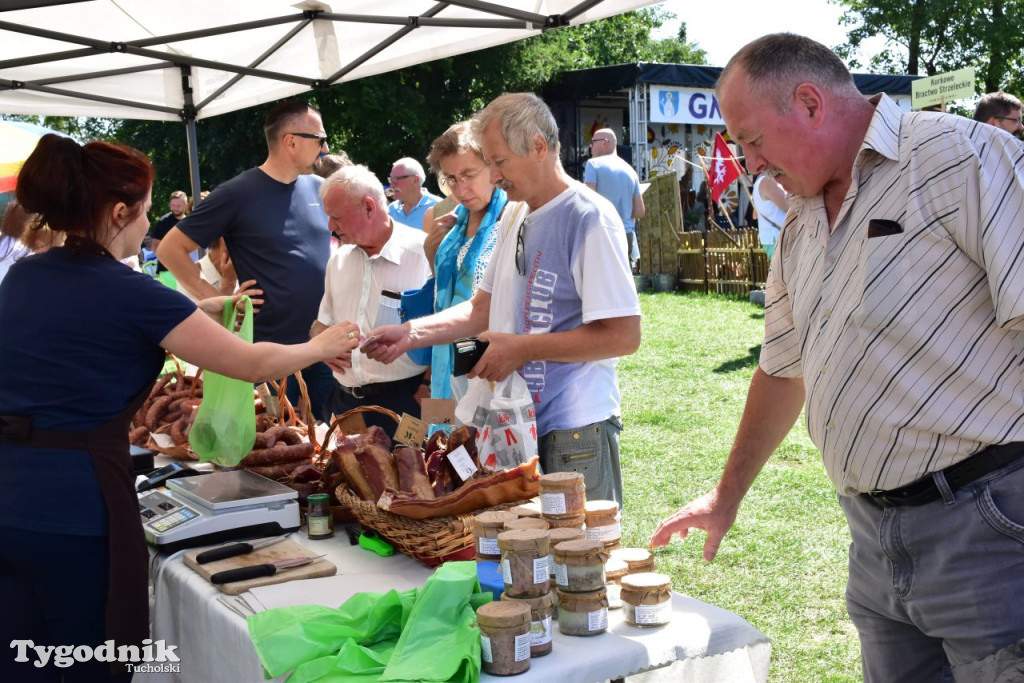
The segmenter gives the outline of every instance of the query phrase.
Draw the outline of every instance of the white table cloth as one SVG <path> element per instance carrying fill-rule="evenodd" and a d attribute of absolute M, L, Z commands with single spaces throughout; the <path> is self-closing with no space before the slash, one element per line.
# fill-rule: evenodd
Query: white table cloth
<path fill-rule="evenodd" d="M 768 677 L 771 648 L 768 639 L 735 614 L 677 593 L 673 595 L 671 624 L 654 628 L 637 628 L 624 623 L 622 610 L 609 610 L 609 631 L 594 637 L 564 637 L 555 625 L 552 653 L 532 661 L 530 671 L 513 678 L 519 683 L 549 683 L 556 681 L 587 683 L 629 676 L 630 681 L 641 683 L 694 681 L 698 682 L 763 683 Z M 254 683 L 265 680 L 244 619 L 217 599 L 223 594 L 184 564 L 180 553 L 155 556 L 151 576 L 155 593 L 152 616 L 153 638 L 177 646 L 181 672 L 136 674 L 135 680 L 150 683 L 181 681 L 185 683 Z M 332 540 L 312 541 L 297 533 L 291 538 L 337 565 L 338 577 L 294 581 L 256 590 L 251 602 L 277 604 L 321 604 L 336 606 L 354 592 L 372 587 L 378 591 L 422 585 L 432 572 L 403 554 L 384 558 L 351 544 L 341 529 Z M 510 678 L 482 675 L 480 680 L 492 683 Z"/>

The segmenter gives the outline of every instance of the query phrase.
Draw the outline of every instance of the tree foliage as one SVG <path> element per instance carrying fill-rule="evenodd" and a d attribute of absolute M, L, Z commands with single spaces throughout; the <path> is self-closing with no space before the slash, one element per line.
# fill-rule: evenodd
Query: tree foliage
<path fill-rule="evenodd" d="M 999 90 L 1021 91 L 1021 69 L 1024 65 L 1024 0 L 913 0 L 909 3 L 901 0 L 830 0 L 846 8 L 841 22 L 850 27 L 848 45 L 838 47 L 837 51 L 854 68 L 868 67 L 873 71 L 931 75 L 970 66 L 975 67 L 978 83 L 984 93 Z M 867 65 L 861 63 L 854 55 L 865 40 L 876 36 L 884 36 L 886 48 L 871 57 Z"/>
<path fill-rule="evenodd" d="M 685 24 L 675 38 L 655 40 L 649 34 L 675 16 L 657 7 L 638 10 L 583 25 L 548 32 L 528 39 L 417 65 L 405 69 L 340 84 L 300 96 L 321 110 L 332 150 L 344 149 L 354 161 L 367 165 L 381 178 L 387 177 L 393 161 L 405 155 L 424 160 L 431 141 L 453 123 L 470 117 L 490 100 L 504 92 L 541 91 L 554 75 L 563 71 L 639 61 L 706 63 L 705 52 L 686 40 Z M 59 119 L 48 117 L 41 123 L 72 132 L 78 139 L 99 138 L 120 140 L 149 154 L 159 173 L 154 189 L 154 216 L 166 211 L 166 199 L 175 188 L 190 192 L 185 131 L 180 123 L 133 120 Z M 274 102 L 198 121 L 196 126 L 202 187 L 208 189 L 265 160 L 266 150 L 261 123 Z"/>

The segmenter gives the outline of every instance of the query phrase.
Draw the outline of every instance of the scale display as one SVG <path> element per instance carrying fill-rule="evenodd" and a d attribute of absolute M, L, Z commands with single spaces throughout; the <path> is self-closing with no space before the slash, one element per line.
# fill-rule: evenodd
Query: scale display
<path fill-rule="evenodd" d="M 166 481 L 166 487 L 139 494 L 139 507 L 147 542 L 162 550 L 170 551 L 227 541 L 288 533 L 299 529 L 300 519 L 296 491 L 279 483 L 248 471 L 240 470 L 173 479 Z"/>

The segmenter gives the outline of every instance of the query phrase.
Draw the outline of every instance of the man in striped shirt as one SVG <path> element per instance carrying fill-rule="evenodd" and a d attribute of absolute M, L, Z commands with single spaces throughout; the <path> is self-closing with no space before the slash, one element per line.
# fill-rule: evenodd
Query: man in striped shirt
<path fill-rule="evenodd" d="M 718 486 L 663 521 L 651 540 L 657 547 L 695 527 L 707 531 L 704 558 L 712 560 L 753 480 L 804 409 L 810 434 L 839 493 L 852 535 L 846 605 L 859 633 L 866 681 L 941 681 L 950 670 L 961 681 L 1024 680 L 1024 381 L 1024 148 L 1005 131 L 960 117 L 934 113 L 905 113 L 887 96 L 861 97 L 843 63 L 822 45 L 793 34 L 773 34 L 749 43 L 725 66 L 716 89 L 730 135 L 742 145 L 750 171 L 774 176 L 793 197 L 767 281 L 765 338 L 735 442 Z"/>

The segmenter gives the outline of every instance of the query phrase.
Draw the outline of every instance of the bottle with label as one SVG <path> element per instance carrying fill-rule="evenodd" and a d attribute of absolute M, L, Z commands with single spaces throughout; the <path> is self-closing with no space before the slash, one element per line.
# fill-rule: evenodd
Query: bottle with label
<path fill-rule="evenodd" d="M 334 536 L 333 523 L 333 517 L 330 507 L 328 494 L 324 493 L 309 494 L 307 501 L 308 505 L 307 512 L 307 529 L 308 539 L 317 540 L 330 538 Z"/>

